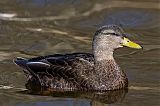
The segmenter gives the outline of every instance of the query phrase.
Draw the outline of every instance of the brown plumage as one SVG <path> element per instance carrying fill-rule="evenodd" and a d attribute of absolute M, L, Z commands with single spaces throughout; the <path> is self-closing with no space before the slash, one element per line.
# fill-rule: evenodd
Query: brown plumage
<path fill-rule="evenodd" d="M 17 58 L 17 59 L 13 61 L 18 65 L 22 67 L 26 76 L 27 76 L 27 81 L 26 85 L 27 89 L 32 90 L 37 90 L 37 88 L 42 88 L 45 90 L 50 90 L 48 89 L 57 90 L 65 90 L 69 91 L 74 90 L 96 90 L 100 91 L 113 90 L 125 88 L 128 86 L 128 81 L 126 76 L 124 72 L 123 72 L 115 61 L 113 57 L 113 53 L 114 49 L 121 47 L 124 35 L 124 31 L 119 27 L 115 25 L 107 25 L 109 26 L 104 26 L 99 29 L 95 34 L 93 41 L 93 54 L 87 53 L 83 53 L 63 54 L 65 55 L 58 54 L 46 56 L 42 56 L 30 59 Z"/>

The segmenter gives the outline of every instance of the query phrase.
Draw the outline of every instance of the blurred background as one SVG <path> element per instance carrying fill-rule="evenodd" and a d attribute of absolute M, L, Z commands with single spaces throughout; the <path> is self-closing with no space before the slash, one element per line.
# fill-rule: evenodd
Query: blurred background
<path fill-rule="evenodd" d="M 0 3 L 0 105 L 3 106 L 108 106 L 156 106 L 160 105 L 159 97 L 160 98 L 160 0 L 95 0 L 1 0 Z M 12 62 L 15 57 L 24 57 L 28 58 L 43 55 L 58 53 L 88 52 L 92 52 L 91 44 L 94 33 L 101 25 L 114 24 L 121 26 L 126 32 L 130 34 L 129 38 L 134 41 L 142 45 L 145 49 L 141 50 L 135 50 L 127 48 L 123 48 L 119 50 L 116 50 L 115 56 L 117 61 L 127 74 L 129 81 L 129 90 L 125 97 L 121 100 L 113 102 L 110 104 L 86 98 L 79 99 L 78 97 L 74 98 L 73 97 L 67 98 L 61 97 L 43 96 L 24 94 L 16 92 L 25 89 L 25 85 L 26 79 L 21 69 Z"/>

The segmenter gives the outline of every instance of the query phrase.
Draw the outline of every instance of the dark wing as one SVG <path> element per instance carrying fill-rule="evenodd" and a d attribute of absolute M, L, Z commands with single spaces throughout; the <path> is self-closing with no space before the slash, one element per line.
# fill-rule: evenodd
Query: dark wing
<path fill-rule="evenodd" d="M 80 88 L 90 87 L 90 86 L 87 81 L 88 77 L 93 69 L 94 59 L 92 54 L 86 53 L 75 53 L 71 54 L 67 54 L 63 55 L 55 54 L 57 55 L 42 56 L 34 58 L 27 60 L 21 58 L 17 58 L 14 62 L 23 68 L 24 68 L 25 72 L 26 73 L 30 74 L 30 76 L 34 77 L 37 81 L 38 79 L 40 83 L 46 86 L 51 86 L 53 89 L 53 86 L 57 88 L 60 87 L 65 88 L 74 88 L 71 86 L 74 86 Z M 29 72 L 26 72 L 27 71 Z M 68 87 L 69 86 L 71 87 Z"/>

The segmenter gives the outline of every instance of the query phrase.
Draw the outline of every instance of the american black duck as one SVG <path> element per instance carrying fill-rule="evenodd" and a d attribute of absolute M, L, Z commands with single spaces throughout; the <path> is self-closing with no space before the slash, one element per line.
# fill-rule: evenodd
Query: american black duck
<path fill-rule="evenodd" d="M 58 54 L 46 56 L 42 56 L 29 59 L 20 58 L 20 57 L 16 58 L 14 61 L 16 64 L 23 68 L 23 70 L 27 78 L 26 88 L 30 90 L 35 90 L 38 88 L 43 88 L 47 90 L 51 89 L 54 90 L 94 90 L 98 91 L 115 90 L 125 88 L 128 86 L 128 80 L 126 75 L 123 70 L 121 70 L 119 66 L 116 62 L 113 56 L 113 53 L 115 49 L 125 46 L 133 48 L 139 49 L 143 48 L 141 46 L 131 41 L 127 38 L 126 37 L 124 32 L 123 29 L 118 26 L 114 25 L 106 25 L 108 26 L 103 26 L 97 30 L 94 36 L 93 41 L 92 48 L 93 46 L 93 52 L 92 54 L 88 53 L 84 53 L 62 54 Z"/>

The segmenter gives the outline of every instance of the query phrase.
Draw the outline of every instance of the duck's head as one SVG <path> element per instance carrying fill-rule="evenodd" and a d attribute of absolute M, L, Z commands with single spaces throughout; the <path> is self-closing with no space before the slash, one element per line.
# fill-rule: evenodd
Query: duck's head
<path fill-rule="evenodd" d="M 113 53 L 114 49 L 126 46 L 132 48 L 139 49 L 143 48 L 140 45 L 131 41 L 127 38 L 125 33 L 122 28 L 116 25 L 106 25 L 108 26 L 103 26 L 96 31 L 93 41 L 93 48 L 95 57 L 100 57 L 98 56 L 103 57 L 101 56 L 100 55 L 108 55 L 108 58 L 110 54 L 113 55 Z M 106 56 L 103 56 L 104 57 Z"/>

